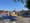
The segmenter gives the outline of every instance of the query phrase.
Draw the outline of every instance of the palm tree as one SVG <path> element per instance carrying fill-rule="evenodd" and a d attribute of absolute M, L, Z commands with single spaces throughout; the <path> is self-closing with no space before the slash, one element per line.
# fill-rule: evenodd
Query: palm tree
<path fill-rule="evenodd" d="M 30 0 L 27 0 L 26 5 L 27 8 L 30 9 Z M 22 0 L 17 0 L 18 2 L 21 1 L 24 5 L 24 1 Z M 15 3 L 17 1 L 15 0 L 14 0 Z"/>
<path fill-rule="evenodd" d="M 16 2 L 16 0 L 12 0 L 15 2 Z"/>
<path fill-rule="evenodd" d="M 25 2 L 23 0 L 13 0 L 14 2 L 18 2 L 16 1 L 20 2 L 21 1 L 23 3 Z"/>

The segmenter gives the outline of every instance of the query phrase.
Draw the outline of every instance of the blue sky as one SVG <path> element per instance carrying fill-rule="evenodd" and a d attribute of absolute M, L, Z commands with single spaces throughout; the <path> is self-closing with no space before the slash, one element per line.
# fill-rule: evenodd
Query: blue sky
<path fill-rule="evenodd" d="M 22 10 L 22 9 L 26 10 L 28 9 L 24 7 L 24 6 L 25 5 L 20 2 L 16 2 L 16 3 L 12 1 L 14 0 L 0 0 L 0 10 L 12 10 L 16 8 L 16 10 Z"/>

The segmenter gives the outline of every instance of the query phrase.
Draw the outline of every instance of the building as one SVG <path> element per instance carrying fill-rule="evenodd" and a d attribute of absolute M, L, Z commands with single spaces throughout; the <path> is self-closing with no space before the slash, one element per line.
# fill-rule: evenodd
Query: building
<path fill-rule="evenodd" d="M 9 11 L 0 10 L 0 14 L 8 14 Z"/>
<path fill-rule="evenodd" d="M 26 17 L 30 17 L 30 10 L 26 10 L 28 11 L 20 11 L 20 15 Z"/>

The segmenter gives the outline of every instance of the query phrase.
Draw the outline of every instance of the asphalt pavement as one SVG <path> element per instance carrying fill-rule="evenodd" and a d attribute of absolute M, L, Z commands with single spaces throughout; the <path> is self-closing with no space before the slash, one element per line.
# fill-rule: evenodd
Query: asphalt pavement
<path fill-rule="evenodd" d="M 14 22 L 19 23 L 30 23 L 30 18 L 23 18 L 25 17 L 22 18 L 21 16 L 21 19 L 19 15 L 17 18 L 17 21 Z M 9 18 L 7 21 L 4 20 L 0 20 L 0 23 L 6 23 L 9 22 L 7 23 L 11 23 L 13 22 L 9 21 Z"/>

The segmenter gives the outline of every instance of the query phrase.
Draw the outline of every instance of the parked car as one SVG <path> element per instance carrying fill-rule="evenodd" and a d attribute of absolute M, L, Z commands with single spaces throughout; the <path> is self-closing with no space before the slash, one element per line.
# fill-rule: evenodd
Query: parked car
<path fill-rule="evenodd" d="M 0 13 L 0 20 L 4 18 L 3 17 Z"/>
<path fill-rule="evenodd" d="M 26 17 L 30 17 L 30 14 L 23 14 L 20 16 Z"/>

